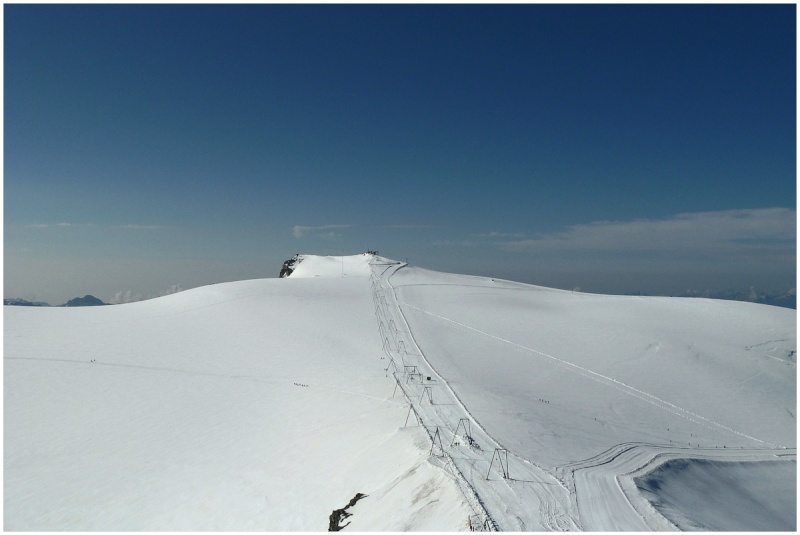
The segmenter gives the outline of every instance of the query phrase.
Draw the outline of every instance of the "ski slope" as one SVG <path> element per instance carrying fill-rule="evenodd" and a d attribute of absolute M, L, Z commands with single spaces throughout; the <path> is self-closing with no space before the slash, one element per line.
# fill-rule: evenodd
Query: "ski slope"
<path fill-rule="evenodd" d="M 795 480 L 796 312 L 746 303 L 689 299 L 590 295 L 402 266 L 383 278 L 386 291 L 407 329 L 399 334 L 403 365 L 420 363 L 439 377 L 464 410 L 479 430 L 479 443 L 489 443 L 482 456 L 463 461 L 462 472 L 477 472 L 491 464 L 494 452 L 501 447 L 510 458 L 506 483 L 519 495 L 536 492 L 542 505 L 510 520 L 503 499 L 496 517 L 507 520 L 504 529 L 577 529 L 607 531 L 689 528 L 692 521 L 668 521 L 643 499 L 631 484 L 632 475 L 670 458 L 735 459 L 742 461 L 783 460 L 785 478 L 774 482 L 778 489 Z M 440 425 L 454 430 L 459 419 L 442 407 Z M 747 501 L 728 499 L 731 510 L 747 507 L 755 498 L 748 494 Z M 773 470 L 750 470 L 754 477 L 777 478 Z M 501 482 L 486 491 L 495 493 Z M 414 347 L 410 358 L 405 348 Z M 706 506 L 698 501 L 698 512 Z"/>
<path fill-rule="evenodd" d="M 607 296 L 575 293 L 485 278 L 433 272 L 376 256 L 327 257 L 304 255 L 290 277 L 217 284 L 139 303 L 98 308 L 50 309 L 4 306 L 4 528 L 8 530 L 127 530 L 324 531 L 330 514 L 359 493 L 368 495 L 349 509 L 348 531 L 385 531 L 495 529 L 504 530 L 612 530 L 734 529 L 743 510 L 771 529 L 794 529 L 794 501 L 784 496 L 796 488 L 796 311 L 776 307 L 701 299 Z M 784 499 L 771 499 L 764 489 L 779 489 Z M 701 484 L 717 492 L 698 492 Z"/>

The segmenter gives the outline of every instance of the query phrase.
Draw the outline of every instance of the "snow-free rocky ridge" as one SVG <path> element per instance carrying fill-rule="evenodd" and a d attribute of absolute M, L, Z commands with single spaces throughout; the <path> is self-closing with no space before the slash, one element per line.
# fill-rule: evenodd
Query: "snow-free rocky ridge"
<path fill-rule="evenodd" d="M 796 311 L 761 305 L 704 299 L 606 296 L 569 292 L 493 279 L 433 272 L 370 254 L 336 258 L 299 254 L 288 277 L 213 285 L 145 302 L 92 309 L 5 308 L 5 528 L 49 530 L 325 530 L 331 514 L 359 494 L 366 495 L 348 509 L 345 530 L 594 530 L 795 529 L 796 463 Z M 760 520 L 749 526 L 740 511 Z"/>

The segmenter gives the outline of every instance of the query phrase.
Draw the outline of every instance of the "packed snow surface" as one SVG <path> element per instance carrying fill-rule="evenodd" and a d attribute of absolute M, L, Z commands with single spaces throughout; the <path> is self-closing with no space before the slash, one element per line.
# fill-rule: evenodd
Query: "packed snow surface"
<path fill-rule="evenodd" d="M 568 292 L 498 280 L 433 272 L 372 255 L 329 257 L 303 255 L 290 277 L 213 285 L 143 302 L 110 307 L 63 309 L 4 307 L 4 528 L 8 530 L 326 530 L 330 514 L 359 493 L 368 495 L 351 507 L 347 530 L 463 530 L 470 529 L 577 530 L 755 529 L 738 522 L 743 510 L 761 526 L 784 526 L 796 517 L 793 500 L 763 497 L 764 489 L 786 489 L 786 470 L 795 470 L 796 311 L 777 307 L 702 299 L 606 296 Z M 696 514 L 713 502 L 722 504 L 712 514 L 734 525 L 706 523 Z M 713 494 L 724 478 L 736 482 L 736 500 Z"/>

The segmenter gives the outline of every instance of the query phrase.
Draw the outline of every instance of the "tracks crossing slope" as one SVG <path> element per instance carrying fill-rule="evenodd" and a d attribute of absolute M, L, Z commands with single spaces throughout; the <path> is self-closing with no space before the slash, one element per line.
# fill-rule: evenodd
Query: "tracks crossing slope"
<path fill-rule="evenodd" d="M 413 413 L 418 424 L 424 426 L 432 441 L 432 450 L 462 481 L 467 491 L 486 513 L 480 527 L 503 530 L 526 531 L 569 531 L 581 529 L 568 490 L 557 478 L 529 461 L 510 452 L 486 432 L 420 350 L 406 321 L 389 278 L 406 264 L 373 264 L 372 286 L 375 310 L 386 358 L 386 372 L 395 378 L 395 395 L 402 393 L 409 402 L 409 418 Z"/>
<path fill-rule="evenodd" d="M 373 270 L 373 298 L 387 361 L 386 371 L 396 379 L 395 393 L 402 393 L 410 403 L 409 418 L 413 414 L 427 430 L 433 444 L 431 452 L 443 459 L 464 479 L 498 530 L 628 530 L 643 531 L 676 529 L 636 489 L 633 479 L 669 459 L 682 458 L 752 461 L 795 457 L 795 449 L 775 444 L 745 429 L 725 423 L 663 395 L 582 363 L 573 362 L 551 351 L 542 351 L 503 333 L 479 329 L 447 313 L 447 308 L 426 310 L 425 302 L 406 302 L 405 284 L 395 285 L 392 276 L 404 267 L 402 262 Z M 705 446 L 676 444 L 665 438 L 664 442 L 626 442 L 614 445 L 604 452 L 579 461 L 562 460 L 568 464 L 538 464 L 520 452 L 513 451 L 486 430 L 456 392 L 462 383 L 450 384 L 432 364 L 438 361 L 423 353 L 410 327 L 426 317 L 442 328 L 460 330 L 473 339 L 485 339 L 483 349 L 498 344 L 560 369 L 602 389 L 610 389 L 652 411 L 703 429 L 724 440 L 717 447 L 709 437 Z M 413 286 L 442 286 L 426 280 L 415 279 Z M 437 332 L 425 326 L 428 331 L 420 341 L 425 348 L 430 345 L 426 336 Z M 470 283 L 462 286 L 475 293 L 482 285 Z"/>

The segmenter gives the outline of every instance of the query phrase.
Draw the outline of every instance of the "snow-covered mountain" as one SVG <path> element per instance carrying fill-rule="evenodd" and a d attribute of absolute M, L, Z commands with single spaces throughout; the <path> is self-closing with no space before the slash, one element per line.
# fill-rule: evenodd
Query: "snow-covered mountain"
<path fill-rule="evenodd" d="M 333 511 L 345 508 L 344 530 L 541 530 L 794 529 L 796 516 L 796 311 L 784 308 L 704 299 L 610 296 L 575 293 L 485 278 L 432 272 L 373 255 L 334 257 L 301 255 L 289 277 L 218 284 L 138 303 L 99 308 L 4 308 L 4 528 L 8 530 L 218 530 L 325 531 Z"/>

